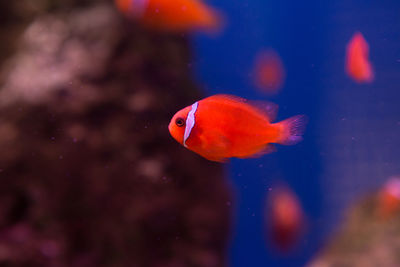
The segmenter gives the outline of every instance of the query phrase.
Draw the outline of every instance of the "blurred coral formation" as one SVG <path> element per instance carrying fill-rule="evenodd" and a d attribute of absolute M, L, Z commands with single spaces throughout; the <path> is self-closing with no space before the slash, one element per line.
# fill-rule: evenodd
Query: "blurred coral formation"
<path fill-rule="evenodd" d="M 190 54 L 187 40 L 183 36 L 152 33 L 125 21 L 117 12 L 111 1 L 37 1 L 0 2 L 2 24 L 0 94 L 0 176 L 2 185 L 0 195 L 0 266 L 143 266 L 165 267 L 192 266 L 225 266 L 225 254 L 229 230 L 231 194 L 220 166 L 206 161 L 177 145 L 169 135 L 167 128 L 168 122 L 176 107 L 189 103 L 200 96 L 188 70 Z"/>
<path fill-rule="evenodd" d="M 313 267 L 348 266 L 357 267 L 371 267 L 376 266 L 395 267 L 400 265 L 400 202 L 398 198 L 396 209 L 392 209 L 389 218 L 387 213 L 382 214 L 382 204 L 386 205 L 388 203 L 382 203 L 382 196 L 386 194 L 389 185 L 397 187 L 395 190 L 398 192 L 398 180 L 394 184 L 394 179 L 389 179 L 379 192 L 373 194 L 362 199 L 349 209 L 343 224 L 330 242 L 308 266 Z M 390 201 L 390 208 L 393 208 L 393 201 Z M 383 207 L 386 212 L 389 207 Z"/>

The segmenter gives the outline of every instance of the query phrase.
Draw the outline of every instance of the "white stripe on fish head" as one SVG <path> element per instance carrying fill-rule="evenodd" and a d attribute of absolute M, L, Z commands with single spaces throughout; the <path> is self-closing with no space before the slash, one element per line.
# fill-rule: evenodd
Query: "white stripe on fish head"
<path fill-rule="evenodd" d="M 150 0 L 131 0 L 130 10 L 131 14 L 133 14 L 135 18 L 141 18 L 144 13 L 148 5 L 148 1 Z"/>
<path fill-rule="evenodd" d="M 190 111 L 188 114 L 186 121 L 186 125 L 184 135 L 183 145 L 186 147 L 187 147 L 186 142 L 189 137 L 192 130 L 195 124 L 195 114 L 197 110 L 198 106 L 198 102 L 195 102 L 192 106 Z"/>

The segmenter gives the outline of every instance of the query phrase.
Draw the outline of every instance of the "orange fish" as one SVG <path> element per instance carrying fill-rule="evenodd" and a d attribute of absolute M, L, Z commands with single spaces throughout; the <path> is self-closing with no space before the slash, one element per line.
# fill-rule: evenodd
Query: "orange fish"
<path fill-rule="evenodd" d="M 268 50 L 260 53 L 257 56 L 255 64 L 255 78 L 254 82 L 257 87 L 263 92 L 272 94 L 276 93 L 280 90 L 283 85 L 285 77 L 285 73 L 284 66 L 280 57 L 276 52 L 272 50 Z"/>
<path fill-rule="evenodd" d="M 399 213 L 400 215 L 400 177 L 391 177 L 385 184 L 379 193 L 378 198 L 378 214 L 381 218 L 385 218 L 385 219 L 390 217 L 394 214 Z"/>
<path fill-rule="evenodd" d="M 223 162 L 232 157 L 242 158 L 255 157 L 271 152 L 276 151 L 272 143 L 287 145 L 295 144 L 302 140 L 302 135 L 305 128 L 306 117 L 302 115 L 295 116 L 280 122 L 272 123 L 276 116 L 277 108 L 275 104 L 264 102 L 254 102 L 248 101 L 242 98 L 230 95 L 215 95 L 199 101 L 177 112 L 173 117 L 169 125 L 169 130 L 172 137 L 189 149 L 209 160 L 214 161 Z"/>
<path fill-rule="evenodd" d="M 362 83 L 368 83 L 372 82 L 374 78 L 374 74 L 373 70 L 372 65 L 369 60 L 369 46 L 363 36 L 360 32 L 356 32 L 350 41 L 347 46 L 346 53 L 346 70 L 349 76 L 357 82 Z"/>
<path fill-rule="evenodd" d="M 274 190 L 271 195 L 267 198 L 269 211 L 268 216 L 270 224 L 270 232 L 273 243 L 281 250 L 287 250 L 293 246 L 298 240 L 304 229 L 305 223 L 304 214 L 300 202 L 294 193 L 286 187 L 282 187 Z"/>
<path fill-rule="evenodd" d="M 115 0 L 117 6 L 120 11 L 128 17 L 138 20 L 146 25 L 157 29 L 169 31 L 182 32 L 198 29 L 218 30 L 221 24 L 220 18 L 214 10 L 199 0 Z"/>

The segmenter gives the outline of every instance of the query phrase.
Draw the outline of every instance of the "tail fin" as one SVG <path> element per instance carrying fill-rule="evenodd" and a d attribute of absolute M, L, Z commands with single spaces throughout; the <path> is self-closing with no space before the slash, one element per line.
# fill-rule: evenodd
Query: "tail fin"
<path fill-rule="evenodd" d="M 278 139 L 277 143 L 284 145 L 293 145 L 298 143 L 299 142 L 303 140 L 302 136 L 305 130 L 305 127 L 308 121 L 308 120 L 307 116 L 303 115 L 298 115 L 293 117 L 292 117 L 278 123 L 280 125 L 281 129 L 281 133 L 279 138 Z"/>

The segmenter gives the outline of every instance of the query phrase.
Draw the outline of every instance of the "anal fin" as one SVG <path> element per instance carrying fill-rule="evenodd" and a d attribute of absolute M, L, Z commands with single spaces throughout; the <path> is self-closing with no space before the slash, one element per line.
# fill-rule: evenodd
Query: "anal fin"
<path fill-rule="evenodd" d="M 268 144 L 264 146 L 263 146 L 260 148 L 253 150 L 249 151 L 245 154 L 236 157 L 241 158 L 257 158 L 262 156 L 266 154 L 272 153 L 277 151 L 276 147 L 272 144 Z"/>
<path fill-rule="evenodd" d="M 228 158 L 212 157 L 208 156 L 204 156 L 206 159 L 212 161 L 222 163 L 226 163 L 228 162 Z"/>

